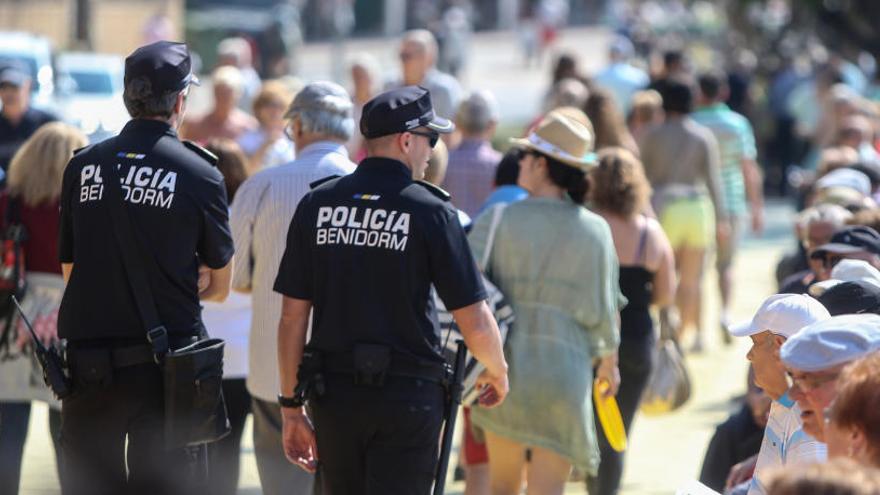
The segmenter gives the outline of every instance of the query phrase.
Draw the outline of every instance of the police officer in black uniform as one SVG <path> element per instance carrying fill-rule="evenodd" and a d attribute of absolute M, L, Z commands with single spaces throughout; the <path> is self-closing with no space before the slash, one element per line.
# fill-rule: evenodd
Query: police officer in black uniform
<path fill-rule="evenodd" d="M 486 295 L 463 230 L 444 190 L 412 178 L 422 177 L 433 147 L 442 133 L 452 132 L 453 124 L 434 115 L 428 90 L 413 85 L 379 95 L 364 106 L 360 127 L 370 156 L 361 162 L 353 174 L 317 185 L 300 203 L 289 228 L 286 250 L 274 288 L 284 296 L 279 333 L 279 354 L 284 447 L 287 458 L 308 470 L 318 470 L 316 483 L 324 495 L 371 494 L 427 494 L 432 487 L 444 401 L 444 368 L 436 314 L 430 293 L 432 284 L 457 320 L 471 352 L 487 367 L 479 382 L 484 388 L 481 404 L 491 407 L 500 403 L 508 392 L 507 369 L 496 323 L 485 301 Z M 313 315 L 311 339 L 305 344 L 310 311 Z M 308 399 L 309 415 L 303 409 L 303 398 Z"/>
<path fill-rule="evenodd" d="M 177 348 L 204 334 L 199 300 L 223 300 L 228 295 L 233 247 L 227 216 L 227 202 L 222 174 L 213 166 L 214 157 L 194 144 L 179 141 L 175 130 L 183 117 L 189 85 L 195 83 L 189 52 L 183 43 L 159 42 L 136 49 L 125 61 L 124 102 L 132 118 L 118 136 L 79 151 L 71 160 L 64 174 L 61 201 L 60 259 L 67 284 L 58 315 L 59 337 L 66 339 L 73 394 L 62 401 L 63 486 L 65 494 L 165 494 L 178 492 L 182 487 L 181 471 L 186 465 L 182 452 L 166 451 L 163 436 L 163 377 L 154 357 L 155 349 L 148 341 L 112 218 L 114 207 L 129 216 L 134 239 L 159 318 L 166 329 L 168 346 Z M 208 275 L 199 292 L 199 266 Z M 110 182 L 115 174 L 120 185 Z"/>

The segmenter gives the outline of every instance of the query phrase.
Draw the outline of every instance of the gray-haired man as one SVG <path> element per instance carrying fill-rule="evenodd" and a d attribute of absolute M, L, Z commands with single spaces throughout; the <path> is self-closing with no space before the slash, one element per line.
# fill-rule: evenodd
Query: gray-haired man
<path fill-rule="evenodd" d="M 468 96 L 459 106 L 455 118 L 456 127 L 462 132 L 462 140 L 459 146 L 450 152 L 447 172 L 443 186 L 451 196 L 453 204 L 473 217 L 478 213 L 482 205 L 493 190 L 495 174 L 502 157 L 501 153 L 492 147 L 491 140 L 494 136 L 499 118 L 497 102 L 493 94 L 487 91 L 476 91 Z"/>
<path fill-rule="evenodd" d="M 312 476 L 288 462 L 282 449 L 280 406 L 275 402 L 280 389 L 277 360 L 277 331 L 281 313 L 281 295 L 271 290 L 285 249 L 288 226 L 300 200 L 310 189 L 310 183 L 332 175 L 347 175 L 356 167 L 349 159 L 344 144 L 354 131 L 351 99 L 343 88 L 331 82 L 316 82 L 308 85 L 296 96 L 287 113 L 289 120 L 287 131 L 296 146 L 297 159 L 287 164 L 261 171 L 246 181 L 238 191 L 232 209 L 231 226 L 239 260 L 233 275 L 233 289 L 241 291 L 250 291 L 254 297 L 250 342 L 248 389 L 253 397 L 254 433 L 254 448 L 263 491 L 266 495 L 311 493 Z"/>

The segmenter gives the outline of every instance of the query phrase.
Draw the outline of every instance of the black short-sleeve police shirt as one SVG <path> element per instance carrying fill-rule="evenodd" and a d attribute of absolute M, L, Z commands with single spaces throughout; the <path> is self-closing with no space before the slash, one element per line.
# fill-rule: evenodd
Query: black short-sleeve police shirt
<path fill-rule="evenodd" d="M 197 287 L 199 263 L 217 269 L 226 266 L 232 258 L 233 246 L 228 220 L 228 208 L 222 174 L 197 150 L 182 143 L 169 125 L 158 121 L 136 119 L 129 122 L 118 137 L 85 149 L 75 155 L 66 168 L 62 187 L 59 255 L 61 263 L 74 263 L 74 268 L 59 310 L 59 335 L 70 340 L 97 339 L 142 339 L 145 334 L 126 276 L 122 256 L 112 229 L 109 208 L 117 206 L 104 190 L 104 161 L 106 156 L 117 169 L 136 240 L 155 261 L 156 270 L 146 263 L 147 273 L 160 318 L 170 333 L 180 335 L 192 334 L 201 328 L 201 310 Z"/>
<path fill-rule="evenodd" d="M 464 232 L 451 205 L 423 185 L 412 180 L 410 171 L 402 162 L 371 157 L 362 162 L 353 174 L 327 182 L 310 192 L 300 203 L 289 228 L 286 248 L 274 287 L 277 292 L 290 297 L 309 300 L 313 302 L 313 323 L 310 347 L 328 352 L 348 352 L 356 343 L 378 343 L 415 358 L 442 361 L 436 312 L 430 293 L 432 283 L 449 309 L 456 309 L 484 300 L 486 294 Z"/>

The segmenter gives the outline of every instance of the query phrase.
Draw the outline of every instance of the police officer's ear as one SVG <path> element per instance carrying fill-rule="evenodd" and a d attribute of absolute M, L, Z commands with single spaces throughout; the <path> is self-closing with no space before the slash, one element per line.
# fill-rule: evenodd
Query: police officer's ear
<path fill-rule="evenodd" d="M 171 123 L 173 127 L 184 134 L 186 133 L 180 130 L 183 124 L 186 107 L 186 91 L 182 91 L 177 95 L 171 117 L 172 121 Z"/>
<path fill-rule="evenodd" d="M 411 141 L 413 138 L 412 134 L 408 132 L 403 132 L 398 135 L 397 140 L 398 145 L 401 151 L 405 153 L 409 152 L 411 144 Z"/>
<path fill-rule="evenodd" d="M 184 113 L 186 105 L 186 93 L 182 91 L 182 92 L 178 93 L 177 98 L 175 102 L 174 113 L 182 115 Z"/>

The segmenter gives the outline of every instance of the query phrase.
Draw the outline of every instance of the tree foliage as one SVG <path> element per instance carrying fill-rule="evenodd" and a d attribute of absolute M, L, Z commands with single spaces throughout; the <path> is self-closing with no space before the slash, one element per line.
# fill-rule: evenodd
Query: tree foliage
<path fill-rule="evenodd" d="M 795 36 L 800 38 L 816 36 L 827 46 L 836 51 L 852 53 L 864 50 L 880 60 L 880 0 L 787 0 L 791 14 L 786 25 L 774 32 L 765 31 L 747 14 L 753 9 L 760 9 L 768 5 L 768 0 L 730 0 L 727 4 L 727 12 L 731 27 L 740 32 L 748 39 L 768 47 L 775 47 L 784 37 Z"/>

